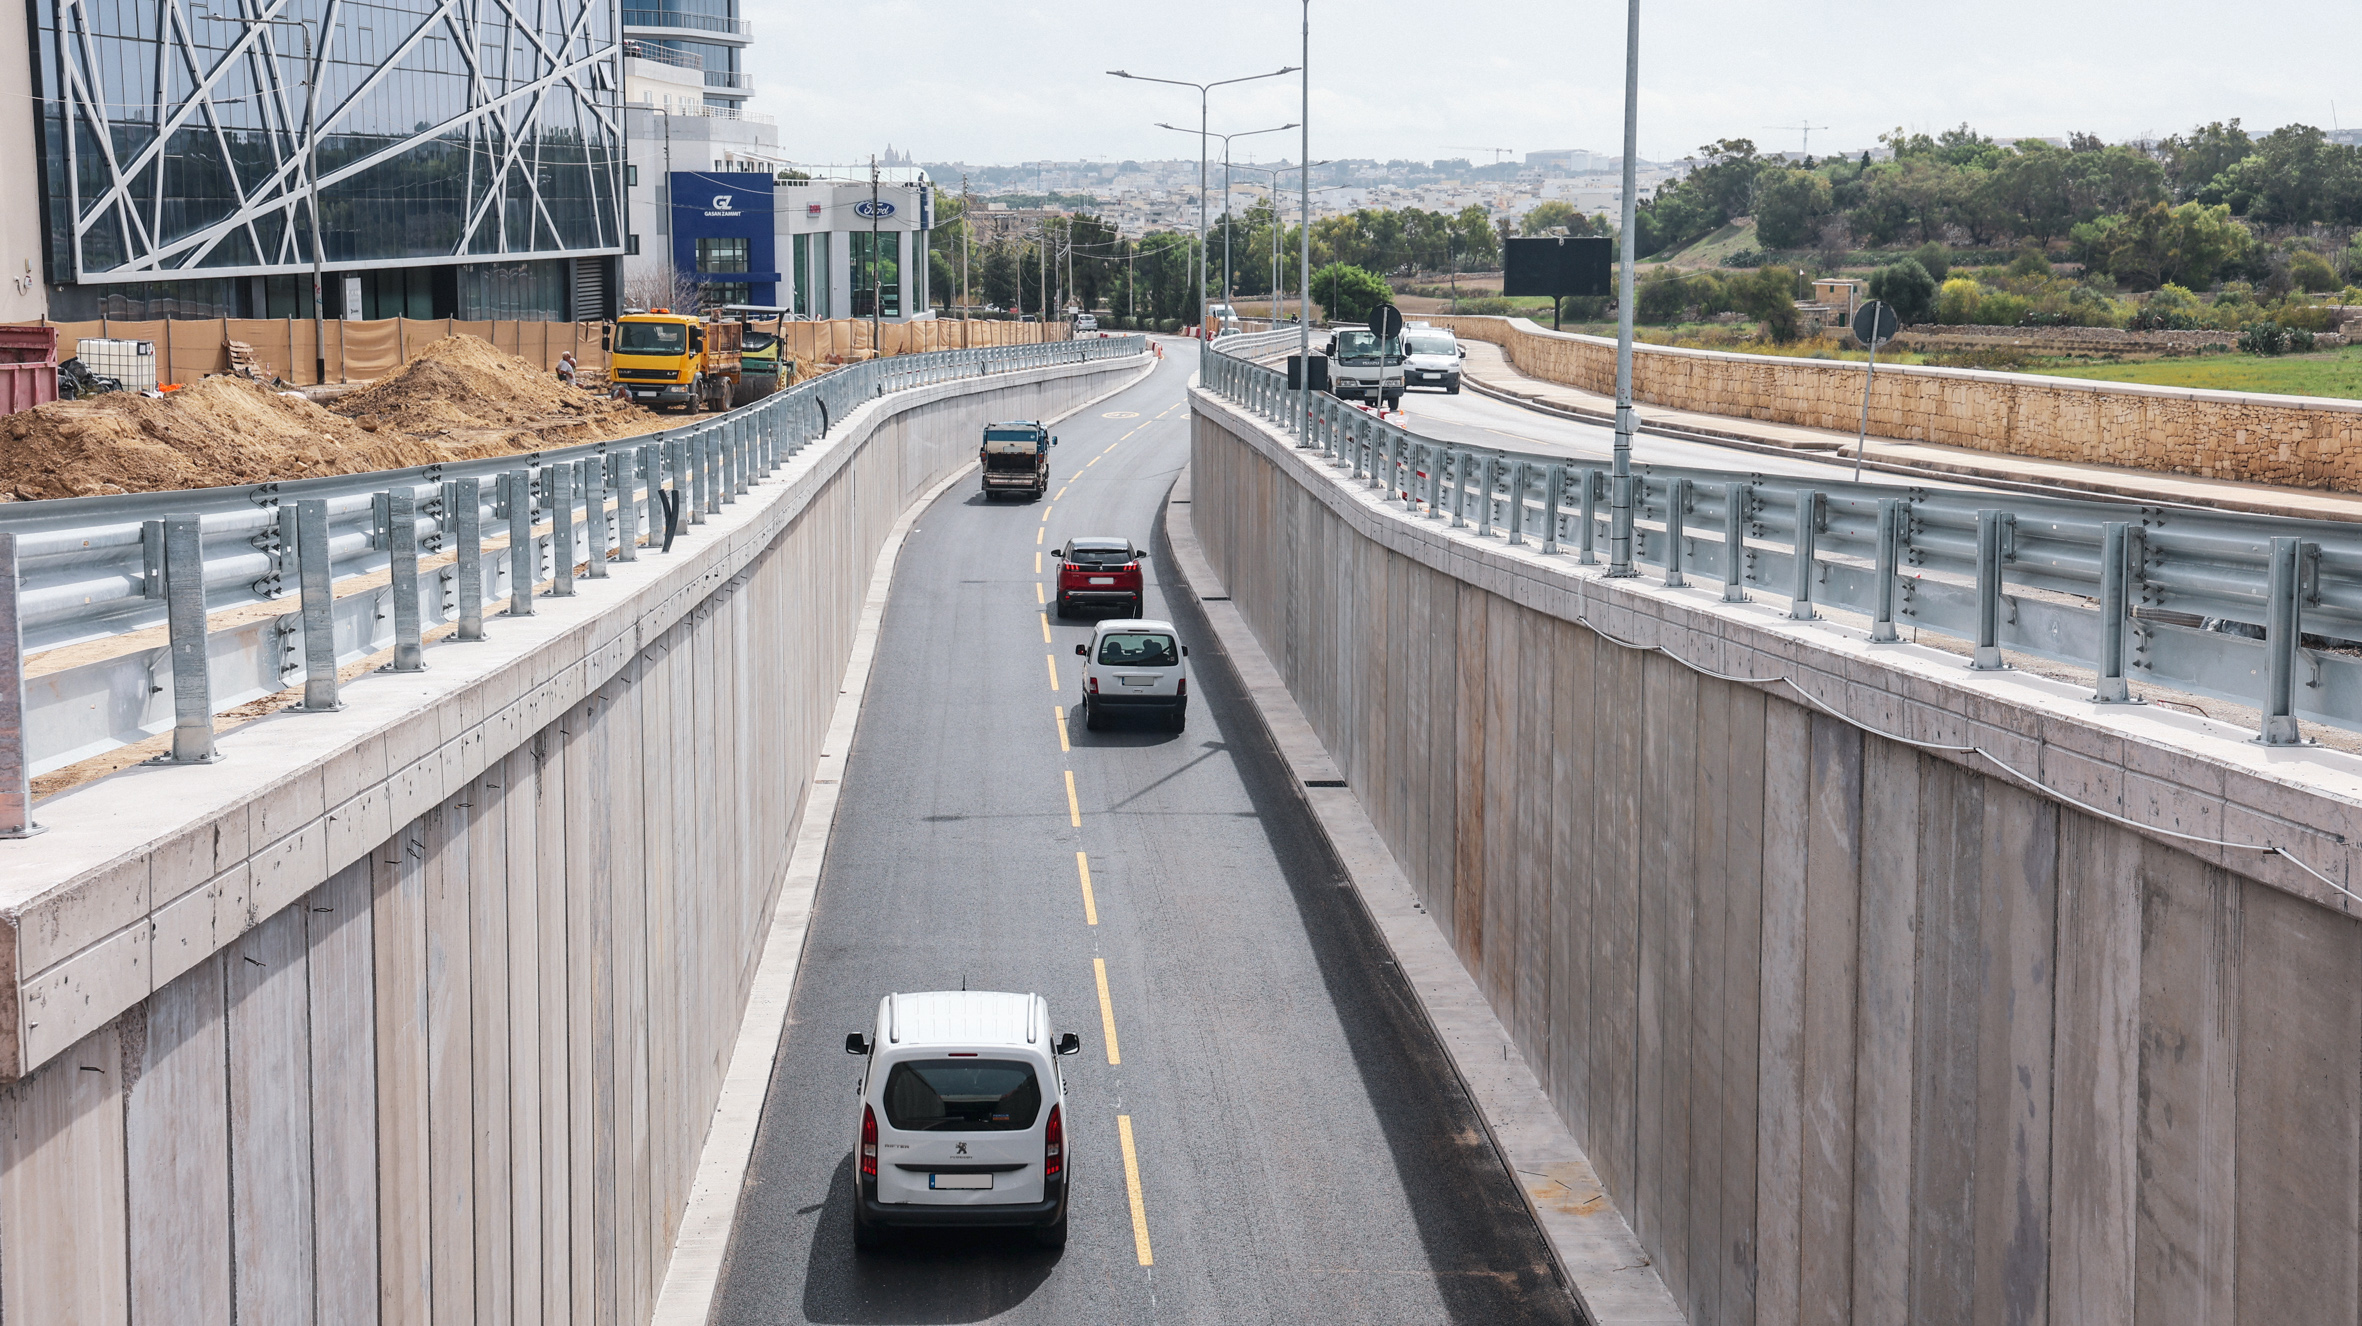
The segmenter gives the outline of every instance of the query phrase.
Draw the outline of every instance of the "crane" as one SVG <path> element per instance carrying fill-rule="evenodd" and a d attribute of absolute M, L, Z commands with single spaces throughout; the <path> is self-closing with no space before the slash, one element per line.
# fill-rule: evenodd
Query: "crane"
<path fill-rule="evenodd" d="M 1801 147 L 1804 156 L 1809 158 L 1809 133 L 1816 129 L 1825 129 L 1829 127 L 1824 125 L 1811 125 L 1808 118 L 1805 122 L 1795 126 L 1764 126 L 1767 128 L 1794 131 L 1800 131 L 1803 135 Z"/>
<path fill-rule="evenodd" d="M 1493 153 L 1495 157 L 1494 164 L 1499 164 L 1505 157 L 1516 154 L 1514 148 L 1499 147 L 1460 145 L 1444 145 L 1447 150 L 1459 150 L 1485 152 Z"/>

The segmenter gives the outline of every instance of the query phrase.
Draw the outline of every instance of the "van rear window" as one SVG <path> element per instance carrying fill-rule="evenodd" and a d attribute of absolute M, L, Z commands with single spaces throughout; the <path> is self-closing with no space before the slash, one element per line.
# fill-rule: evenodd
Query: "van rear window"
<path fill-rule="evenodd" d="M 1021 1131 L 1032 1126 L 1040 1110 L 1041 1092 L 1032 1067 L 1024 1062 L 987 1059 L 906 1060 L 893 1066 L 883 1094 L 889 1124 L 899 1131 Z"/>
<path fill-rule="evenodd" d="M 1042 435 L 1030 430 L 987 429 L 984 436 L 986 442 L 1037 442 L 1042 440 Z"/>
<path fill-rule="evenodd" d="M 1154 632 L 1110 632 L 1102 638 L 1098 659 L 1099 664 L 1113 666 L 1169 667 L 1178 666 L 1180 659 L 1173 636 Z"/>

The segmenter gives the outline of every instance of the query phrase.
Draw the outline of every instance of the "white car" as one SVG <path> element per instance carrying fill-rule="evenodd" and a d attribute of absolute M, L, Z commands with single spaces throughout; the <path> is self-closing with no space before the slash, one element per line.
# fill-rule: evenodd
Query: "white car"
<path fill-rule="evenodd" d="M 878 1248 L 891 1228 L 1027 1227 L 1045 1248 L 1066 1245 L 1070 1176 L 1065 1086 L 1058 1058 L 1080 1052 L 1079 1036 L 1052 1032 L 1048 1001 L 1039 995 L 976 991 L 893 993 L 881 1000 L 870 1034 L 848 1033 L 846 1051 L 867 1059 L 858 1099 L 857 1177 L 852 1229 L 857 1250 Z"/>
<path fill-rule="evenodd" d="M 1100 731 L 1120 715 L 1132 713 L 1160 716 L 1174 732 L 1185 730 L 1188 698 L 1188 647 L 1180 643 L 1171 622 L 1159 620 L 1130 618 L 1099 621 L 1089 644 L 1077 644 L 1076 653 L 1085 659 L 1083 678 L 1085 727 Z"/>
<path fill-rule="evenodd" d="M 1404 340 L 1404 386 L 1409 387 L 1438 387 L 1448 394 L 1458 394 L 1461 388 L 1463 360 L 1467 354 L 1451 331 L 1419 324 L 1406 329 Z"/>

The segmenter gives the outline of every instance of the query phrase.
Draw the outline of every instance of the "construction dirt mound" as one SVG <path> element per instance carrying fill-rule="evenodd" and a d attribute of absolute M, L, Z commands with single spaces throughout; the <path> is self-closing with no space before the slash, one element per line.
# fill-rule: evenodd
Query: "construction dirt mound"
<path fill-rule="evenodd" d="M 434 343 L 396 374 L 323 405 L 237 377 L 210 377 L 160 397 L 111 392 L 87 400 L 55 402 L 0 419 L 0 499 L 24 500 L 236 485 L 389 469 L 539 450 L 656 431 L 668 422 L 647 409 L 564 385 L 546 371 L 474 337 L 454 336 Z"/>

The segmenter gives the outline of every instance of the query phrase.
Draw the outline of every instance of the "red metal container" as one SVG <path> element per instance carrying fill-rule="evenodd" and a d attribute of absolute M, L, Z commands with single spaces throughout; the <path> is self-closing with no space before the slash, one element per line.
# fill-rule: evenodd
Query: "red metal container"
<path fill-rule="evenodd" d="M 57 329 L 49 325 L 0 326 L 0 415 L 10 414 L 57 399 L 58 379 L 56 351 Z"/>

